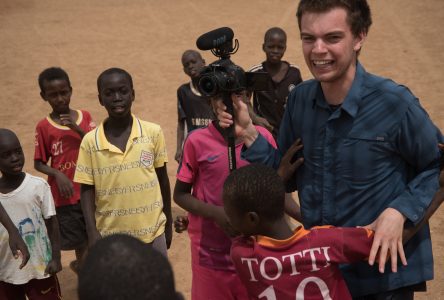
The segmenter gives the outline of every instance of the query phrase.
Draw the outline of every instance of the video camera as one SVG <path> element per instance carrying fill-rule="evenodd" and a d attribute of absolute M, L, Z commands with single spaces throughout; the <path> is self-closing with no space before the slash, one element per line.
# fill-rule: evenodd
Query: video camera
<path fill-rule="evenodd" d="M 200 50 L 210 50 L 216 56 L 220 58 L 206 67 L 201 71 L 198 83 L 198 89 L 205 97 L 213 97 L 219 95 L 228 96 L 224 98 L 230 98 L 231 93 L 235 92 L 239 92 L 243 90 L 257 91 L 266 89 L 268 81 L 268 73 L 264 72 L 245 72 L 241 67 L 236 65 L 230 60 L 230 56 L 239 50 L 239 42 L 235 38 L 233 47 L 233 40 L 234 34 L 231 28 L 223 27 L 206 33 L 200 36 L 195 43 Z"/>
<path fill-rule="evenodd" d="M 220 59 L 206 66 L 200 73 L 198 84 L 198 89 L 203 96 L 210 97 L 220 96 L 227 108 L 227 112 L 234 116 L 233 105 L 231 98 L 231 94 L 245 90 L 256 91 L 265 90 L 268 84 L 269 76 L 267 72 L 246 72 L 230 60 L 230 56 L 239 50 L 239 42 L 235 38 L 233 47 L 233 40 L 234 34 L 231 28 L 223 27 L 206 33 L 200 36 L 195 43 L 200 50 L 209 50 Z M 234 127 L 233 125 L 223 131 L 228 143 L 228 153 L 229 171 L 236 169 L 236 160 Z"/>

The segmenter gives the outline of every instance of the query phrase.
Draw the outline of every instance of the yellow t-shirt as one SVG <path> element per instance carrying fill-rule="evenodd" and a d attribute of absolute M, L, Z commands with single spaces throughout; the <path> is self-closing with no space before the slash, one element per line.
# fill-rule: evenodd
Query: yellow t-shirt
<path fill-rule="evenodd" d="M 164 232 L 166 217 L 162 211 L 163 203 L 159 184 L 155 168 L 163 167 L 167 160 L 167 155 L 163 133 L 159 125 L 141 120 L 133 116 L 132 130 L 124 153 L 108 141 L 105 136 L 103 124 L 86 134 L 81 143 L 74 181 L 82 184 L 95 185 L 95 202 L 96 208 L 95 215 L 97 228 L 102 236 L 118 233 L 124 233 L 136 237 L 145 242 L 149 243 Z"/>

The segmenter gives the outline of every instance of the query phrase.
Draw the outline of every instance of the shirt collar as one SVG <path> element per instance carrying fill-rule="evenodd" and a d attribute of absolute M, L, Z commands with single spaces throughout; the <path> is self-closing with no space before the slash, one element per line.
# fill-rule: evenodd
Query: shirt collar
<path fill-rule="evenodd" d="M 359 107 L 362 101 L 362 87 L 366 73 L 366 72 L 362 65 L 361 65 L 358 60 L 357 64 L 355 76 L 351 87 L 347 95 L 342 104 L 341 108 L 347 112 L 350 116 L 355 117 L 359 109 Z M 327 109 L 328 105 L 325 99 L 321 86 L 319 81 L 317 88 L 314 92 L 313 99 L 313 107 L 317 105 L 323 108 Z"/>
<path fill-rule="evenodd" d="M 104 127 L 105 119 L 100 125 L 97 129 L 95 133 L 95 139 L 96 145 L 98 150 L 111 150 L 114 152 L 122 152 L 116 146 L 110 143 L 107 139 L 105 135 Z M 133 140 L 142 136 L 142 133 L 143 135 L 141 123 L 139 119 L 133 115 L 132 116 L 133 119 L 131 132 L 129 137 L 128 140 Z"/>

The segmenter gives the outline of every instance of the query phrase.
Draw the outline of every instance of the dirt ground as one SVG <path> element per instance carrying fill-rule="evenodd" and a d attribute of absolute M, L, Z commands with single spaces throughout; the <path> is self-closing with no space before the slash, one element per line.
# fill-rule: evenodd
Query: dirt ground
<path fill-rule="evenodd" d="M 117 66 L 128 70 L 133 76 L 136 94 L 133 112 L 142 118 L 161 124 L 166 137 L 170 160 L 168 167 L 172 189 L 174 185 L 177 165 L 173 158 L 176 145 L 176 88 L 188 79 L 181 70 L 180 57 L 184 50 L 195 47 L 195 40 L 200 34 L 222 26 L 231 26 L 240 42 L 240 51 L 231 58 L 238 64 L 246 68 L 262 61 L 264 57 L 261 47 L 264 32 L 271 26 L 280 26 L 288 33 L 288 46 L 285 59 L 299 65 L 305 79 L 311 78 L 302 57 L 295 13 L 297 2 L 292 0 L 194 1 L 96 0 L 0 0 L 0 106 L 0 126 L 14 130 L 22 141 L 27 159 L 26 171 L 36 174 L 32 166 L 34 125 L 49 112 L 49 106 L 40 99 L 37 78 L 40 71 L 49 66 L 61 66 L 68 71 L 73 87 L 72 107 L 89 110 L 97 122 L 106 116 L 97 99 L 96 82 L 97 75 L 106 68 Z M 444 130 L 444 103 L 440 98 L 444 93 L 442 81 L 444 65 L 444 43 L 442 37 L 444 0 L 369 0 L 373 13 L 374 22 L 360 58 L 368 71 L 388 77 L 408 86 L 418 97 L 437 125 Z M 417 299 L 444 299 L 444 235 L 439 229 L 444 226 L 444 209 L 440 209 L 431 221 L 435 263 L 435 279 L 428 284 L 428 292 L 419 294 Z M 169 257 L 175 272 L 177 289 L 190 299 L 190 256 L 187 234 L 175 234 Z M 64 300 L 76 299 L 76 275 L 67 267 L 74 254 L 66 251 L 63 255 L 63 271 L 59 274 Z M 216 59 L 210 53 L 202 53 L 208 63 Z M 182 210 L 174 206 L 174 215 L 181 214 Z"/>

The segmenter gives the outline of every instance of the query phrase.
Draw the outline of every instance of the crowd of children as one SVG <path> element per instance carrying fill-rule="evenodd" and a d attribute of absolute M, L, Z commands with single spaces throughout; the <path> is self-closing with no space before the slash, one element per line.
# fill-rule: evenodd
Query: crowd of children
<path fill-rule="evenodd" d="M 171 193 L 167 170 L 168 161 L 164 135 L 159 125 L 139 119 L 132 111 L 135 94 L 132 77 L 126 70 L 115 68 L 106 69 L 97 78 L 98 100 L 109 116 L 96 127 L 89 112 L 71 108 L 70 103 L 73 90 L 68 74 L 61 68 L 53 67 L 44 70 L 38 77 L 41 98 L 51 106 L 51 112 L 37 124 L 35 134 L 34 168 L 49 177 L 47 181 L 23 171 L 25 159 L 19 139 L 13 131 L 0 127 L 0 299 L 61 299 L 61 292 L 56 273 L 61 270 L 61 250 L 75 250 L 76 260 L 70 263 L 71 269 L 79 275 L 79 299 L 183 299 L 182 295 L 176 291 L 167 252 L 172 242 L 173 219 L 171 208 Z M 300 153 L 304 146 L 300 138 L 283 154 L 278 171 L 263 164 L 247 162 L 241 151 L 249 141 L 242 135 L 235 140 L 237 170 L 230 172 L 228 164 L 227 136 L 213 109 L 220 106 L 220 97 L 204 98 L 197 88 L 200 71 L 205 67 L 205 61 L 197 50 L 187 50 L 181 56 L 182 67 L 190 82 L 180 86 L 177 91 L 178 126 L 175 160 L 179 163 L 173 197 L 176 204 L 188 212 L 188 216 L 179 216 L 174 223 L 177 232 L 188 231 L 191 248 L 192 300 L 262 299 L 353 299 L 339 265 L 356 263 L 373 257 L 375 232 L 368 228 L 323 226 L 295 227 L 285 218 L 285 213 L 299 221 L 303 219 L 298 206 L 286 191 L 286 183 L 306 163 Z M 267 60 L 252 68 L 252 72 L 266 72 L 270 75 L 267 90 L 254 92 L 251 103 L 248 90 L 232 94 L 233 101 L 244 107 L 256 135 L 265 139 L 274 149 L 289 93 L 302 81 L 299 69 L 282 59 L 286 49 L 287 34 L 281 28 L 273 27 L 266 31 L 263 46 Z M 403 243 L 407 242 L 427 223 L 444 199 L 444 171 L 441 163 L 439 187 L 420 221 L 403 226 Z M 399 268 L 408 268 L 405 253 L 399 250 L 400 267 L 392 257 L 380 256 L 375 269 L 383 273 L 386 262 L 391 259 L 393 273 Z M 326 39 L 341 39 L 341 33 L 334 32 Z M 304 32 L 304 42 L 309 43 L 312 36 Z M 444 145 L 438 144 L 437 148 L 444 158 Z M 328 65 L 332 63 L 316 60 L 317 64 Z M 330 107 L 332 113 L 339 107 Z"/>

